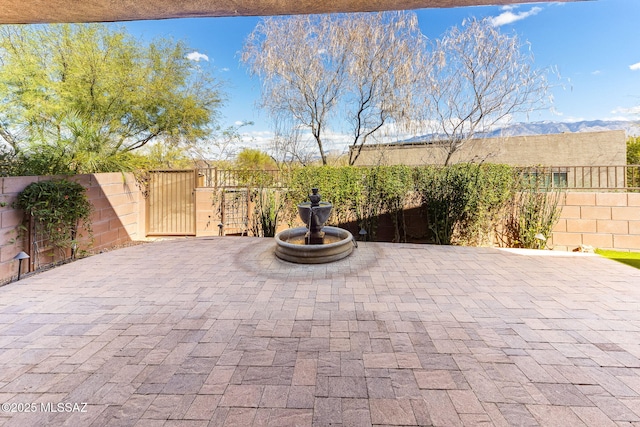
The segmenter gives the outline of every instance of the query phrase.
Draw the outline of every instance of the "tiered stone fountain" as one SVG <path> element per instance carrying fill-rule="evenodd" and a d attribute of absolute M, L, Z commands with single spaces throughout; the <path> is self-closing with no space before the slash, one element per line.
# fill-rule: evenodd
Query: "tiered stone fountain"
<path fill-rule="evenodd" d="M 310 202 L 305 202 L 298 205 L 298 214 L 307 227 L 298 227 L 285 230 L 275 235 L 276 245 L 276 256 L 281 259 L 295 263 L 314 264 L 331 262 L 343 259 L 351 253 L 356 245 L 352 235 L 349 231 L 339 228 L 324 225 L 330 215 L 332 208 L 332 203 L 323 202 L 317 188 L 313 188 L 312 193 L 309 197 Z"/>

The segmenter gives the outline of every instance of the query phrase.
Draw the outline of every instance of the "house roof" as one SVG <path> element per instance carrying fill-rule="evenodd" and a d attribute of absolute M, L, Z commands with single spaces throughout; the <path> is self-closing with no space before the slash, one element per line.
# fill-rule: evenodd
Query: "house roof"
<path fill-rule="evenodd" d="M 0 10 L 0 24 L 25 23 L 88 22 L 99 22 L 198 17 L 247 16 L 301 14 L 409 9 L 426 8 L 444 8 L 479 5 L 499 5 L 525 3 L 532 0 L 328 0 L 324 1 L 312 0 L 3 0 Z"/>

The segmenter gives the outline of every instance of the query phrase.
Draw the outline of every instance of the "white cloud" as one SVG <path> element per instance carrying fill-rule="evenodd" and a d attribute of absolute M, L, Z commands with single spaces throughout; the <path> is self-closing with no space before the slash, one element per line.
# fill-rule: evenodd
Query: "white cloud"
<path fill-rule="evenodd" d="M 564 116 L 564 112 L 557 110 L 553 105 L 549 108 L 549 112 L 554 116 L 562 117 Z"/>
<path fill-rule="evenodd" d="M 640 106 L 637 106 L 628 108 L 622 107 L 618 107 L 610 113 L 614 114 L 633 115 L 640 115 Z"/>
<path fill-rule="evenodd" d="M 600 70 L 596 70 L 590 73 L 593 75 L 601 75 L 602 73 L 602 71 Z"/>
<path fill-rule="evenodd" d="M 220 72 L 229 72 L 230 70 L 229 68 L 225 67 L 223 68 L 222 69 L 221 67 Z"/>
<path fill-rule="evenodd" d="M 542 11 L 542 8 L 538 7 L 534 7 L 527 11 L 513 13 L 514 8 L 510 7 L 508 8 L 503 8 L 504 12 L 497 16 L 490 19 L 491 25 L 497 27 L 504 25 L 510 24 L 527 18 L 535 15 Z"/>
<path fill-rule="evenodd" d="M 251 131 L 241 133 L 241 141 L 244 147 L 248 147 L 257 148 L 262 150 L 267 151 L 273 140 L 274 136 L 273 132 L 269 131 Z"/>
<path fill-rule="evenodd" d="M 206 55 L 195 51 L 188 54 L 187 54 L 186 58 L 193 61 L 198 62 L 201 60 L 208 61 L 209 61 L 209 57 Z"/>
<path fill-rule="evenodd" d="M 629 66 L 630 70 L 631 70 L 635 71 L 640 70 L 640 62 L 633 64 Z"/>
<path fill-rule="evenodd" d="M 327 129 L 323 135 L 323 145 L 325 150 L 334 154 L 339 153 L 343 154 L 348 153 L 348 147 L 353 141 L 353 137 L 351 133 L 337 130 Z M 264 130 L 260 131 L 241 132 L 241 146 L 257 148 L 267 152 L 272 148 L 272 144 L 275 134 L 271 131 Z M 404 133 L 397 130 L 395 126 L 392 124 L 383 126 L 376 138 L 370 139 L 369 143 L 378 143 L 395 142 L 413 137 L 415 134 Z M 317 146 L 309 129 L 305 128 L 300 130 L 300 147 L 317 155 Z"/>
<path fill-rule="evenodd" d="M 573 116 L 569 116 L 565 118 L 561 121 L 568 123 L 580 122 L 588 120 L 588 118 L 586 117 L 581 116 L 579 117 Z"/>

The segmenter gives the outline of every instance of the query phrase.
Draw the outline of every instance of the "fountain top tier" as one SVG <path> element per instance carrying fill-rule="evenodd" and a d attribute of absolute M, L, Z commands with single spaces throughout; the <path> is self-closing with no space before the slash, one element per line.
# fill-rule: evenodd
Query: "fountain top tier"
<path fill-rule="evenodd" d="M 312 192 L 309 196 L 309 202 L 302 203 L 297 206 L 299 215 L 303 222 L 307 225 L 308 229 L 306 244 L 324 244 L 324 234 L 322 230 L 332 211 L 332 204 L 327 202 L 322 202 L 317 188 L 313 188 Z"/>
<path fill-rule="evenodd" d="M 319 206 L 321 198 L 321 196 L 318 192 L 318 188 L 312 188 L 312 194 L 309 195 L 309 199 L 311 204 L 311 207 L 315 207 Z"/>
<path fill-rule="evenodd" d="M 310 232 L 319 232 L 330 216 L 332 209 L 332 203 L 321 201 L 321 196 L 318 192 L 318 188 L 313 188 L 312 192 L 309 196 L 310 201 L 301 203 L 297 205 L 300 219 L 310 228 Z"/>

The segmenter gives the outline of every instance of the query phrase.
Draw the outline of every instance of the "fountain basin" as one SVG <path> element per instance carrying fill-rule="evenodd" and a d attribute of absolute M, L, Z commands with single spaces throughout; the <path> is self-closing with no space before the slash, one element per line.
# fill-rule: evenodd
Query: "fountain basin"
<path fill-rule="evenodd" d="M 322 230 L 327 241 L 334 241 L 330 243 L 311 245 L 299 244 L 300 241 L 304 242 L 304 237 L 308 230 L 306 227 L 300 227 L 288 229 L 281 232 L 275 236 L 276 244 L 276 249 L 275 253 L 278 258 L 291 262 L 305 264 L 316 264 L 332 262 L 342 259 L 350 255 L 354 247 L 353 235 L 348 231 L 340 228 L 328 226 L 324 226 Z"/>

